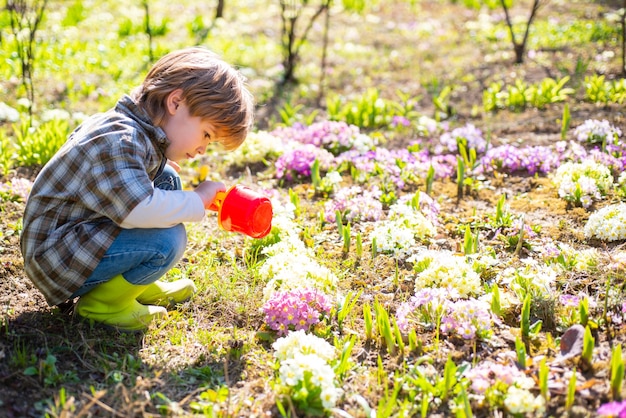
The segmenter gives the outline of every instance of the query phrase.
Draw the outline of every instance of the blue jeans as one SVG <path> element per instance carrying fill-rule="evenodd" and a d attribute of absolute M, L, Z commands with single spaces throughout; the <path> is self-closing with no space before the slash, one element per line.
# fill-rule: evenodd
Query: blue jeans
<path fill-rule="evenodd" d="M 186 230 L 182 223 L 169 228 L 145 228 L 123 229 L 109 248 L 93 273 L 77 291 L 73 294 L 71 298 L 83 295 L 98 285 L 103 283 L 120 274 L 129 282 L 135 285 L 147 285 L 156 281 L 174 266 L 183 256 L 187 242 Z M 166 190 L 182 189 L 179 176 L 170 166 L 166 165 L 164 170 L 154 181 L 154 186 Z"/>

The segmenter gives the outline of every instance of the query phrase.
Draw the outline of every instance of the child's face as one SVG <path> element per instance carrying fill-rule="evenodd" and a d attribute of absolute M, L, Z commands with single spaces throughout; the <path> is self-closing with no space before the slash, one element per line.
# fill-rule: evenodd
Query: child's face
<path fill-rule="evenodd" d="M 178 162 L 185 159 L 191 159 L 195 157 L 199 154 L 204 154 L 209 143 L 219 141 L 218 134 L 210 123 L 196 116 L 190 116 L 188 107 L 182 100 L 172 106 L 169 116 L 163 128 L 170 142 L 165 154 L 168 159 L 172 161 Z"/>

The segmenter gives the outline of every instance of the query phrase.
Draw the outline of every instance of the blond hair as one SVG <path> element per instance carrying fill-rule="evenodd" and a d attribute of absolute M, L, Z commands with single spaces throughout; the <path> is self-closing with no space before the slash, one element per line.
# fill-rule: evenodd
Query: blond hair
<path fill-rule="evenodd" d="M 171 52 L 159 59 L 151 69 L 141 85 L 132 94 L 133 100 L 147 112 L 156 126 L 163 126 L 167 116 L 166 99 L 171 92 L 181 88 L 183 98 L 192 116 L 198 116 L 209 121 L 213 124 L 220 136 L 220 143 L 228 150 L 233 150 L 243 143 L 254 121 L 254 99 L 245 85 L 246 80 L 242 74 L 210 50 L 200 47 L 191 47 Z"/>

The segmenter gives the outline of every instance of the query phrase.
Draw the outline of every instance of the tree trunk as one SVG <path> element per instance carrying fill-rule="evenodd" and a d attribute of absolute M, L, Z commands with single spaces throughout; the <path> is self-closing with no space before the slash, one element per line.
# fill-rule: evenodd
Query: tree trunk
<path fill-rule="evenodd" d="M 224 0 L 218 0 L 217 5 L 215 17 L 216 19 L 221 18 L 223 18 L 224 10 Z"/>

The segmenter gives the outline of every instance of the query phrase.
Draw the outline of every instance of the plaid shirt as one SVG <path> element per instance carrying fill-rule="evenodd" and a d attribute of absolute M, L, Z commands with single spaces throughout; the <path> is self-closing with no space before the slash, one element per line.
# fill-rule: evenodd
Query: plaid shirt
<path fill-rule="evenodd" d="M 43 168 L 35 180 L 25 208 L 21 241 L 21 248 L 27 275 L 44 295 L 49 305 L 57 305 L 66 301 L 92 273 L 107 250 L 121 230 L 119 225 L 138 203 L 152 195 L 153 191 L 152 181 L 166 162 L 164 153 L 169 143 L 163 130 L 154 126 L 146 113 L 136 105 L 129 96 L 125 96 L 110 111 L 90 117 L 70 135 L 67 142 Z"/>

